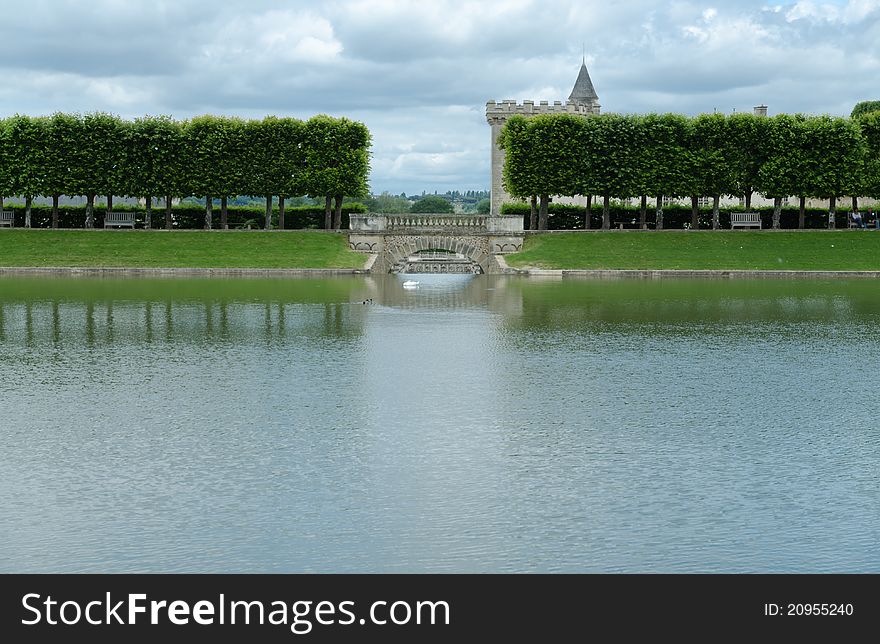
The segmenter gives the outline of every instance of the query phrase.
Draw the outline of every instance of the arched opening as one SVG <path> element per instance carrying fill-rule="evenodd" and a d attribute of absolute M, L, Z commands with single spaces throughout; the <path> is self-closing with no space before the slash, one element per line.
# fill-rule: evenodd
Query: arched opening
<path fill-rule="evenodd" d="M 388 265 L 391 273 L 443 273 L 466 274 L 481 274 L 486 270 L 482 264 L 487 255 L 474 244 L 467 243 L 465 240 L 439 236 L 426 236 L 422 237 L 414 237 L 397 246 L 388 258 Z"/>

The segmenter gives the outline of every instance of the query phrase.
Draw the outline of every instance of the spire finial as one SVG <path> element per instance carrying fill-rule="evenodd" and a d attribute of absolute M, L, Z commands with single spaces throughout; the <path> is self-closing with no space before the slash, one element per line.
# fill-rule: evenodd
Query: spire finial
<path fill-rule="evenodd" d="M 586 43 L 582 42 L 582 65 L 585 65 L 585 44 Z"/>

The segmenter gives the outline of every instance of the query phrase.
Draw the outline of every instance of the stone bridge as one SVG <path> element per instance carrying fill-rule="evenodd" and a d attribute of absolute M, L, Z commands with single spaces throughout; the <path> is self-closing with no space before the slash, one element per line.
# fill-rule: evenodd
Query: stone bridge
<path fill-rule="evenodd" d="M 349 245 L 352 250 L 378 255 L 371 271 L 381 272 L 500 273 L 495 256 L 520 251 L 523 241 L 523 222 L 521 216 L 459 215 L 435 214 L 351 214 L 350 219 Z"/>

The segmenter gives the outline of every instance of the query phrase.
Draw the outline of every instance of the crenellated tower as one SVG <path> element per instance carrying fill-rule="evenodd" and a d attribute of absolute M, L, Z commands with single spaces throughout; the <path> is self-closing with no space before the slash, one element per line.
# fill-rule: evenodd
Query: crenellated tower
<path fill-rule="evenodd" d="M 551 104 L 547 101 L 534 102 L 528 99 L 519 103 L 514 100 L 506 100 L 499 102 L 492 100 L 488 101 L 486 107 L 486 117 L 491 129 L 491 215 L 496 216 L 500 214 L 501 203 L 511 198 L 504 189 L 502 180 L 504 160 L 504 152 L 497 143 L 500 132 L 508 118 L 515 115 L 530 116 L 540 114 L 553 114 L 562 113 L 588 115 L 600 113 L 600 104 L 585 63 L 583 62 L 571 93 L 566 103 L 555 101 Z"/>

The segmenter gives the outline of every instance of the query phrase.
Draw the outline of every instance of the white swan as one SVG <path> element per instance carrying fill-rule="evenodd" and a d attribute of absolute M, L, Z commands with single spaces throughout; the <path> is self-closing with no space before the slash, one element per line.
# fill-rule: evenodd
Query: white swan
<path fill-rule="evenodd" d="M 419 281 L 408 280 L 403 282 L 403 287 L 406 288 L 414 288 L 418 287 L 420 283 Z"/>

